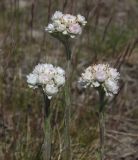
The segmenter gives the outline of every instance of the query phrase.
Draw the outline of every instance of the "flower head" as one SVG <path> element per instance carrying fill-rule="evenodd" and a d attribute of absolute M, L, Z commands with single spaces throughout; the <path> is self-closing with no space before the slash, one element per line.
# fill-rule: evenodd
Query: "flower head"
<path fill-rule="evenodd" d="M 76 36 L 81 34 L 82 32 L 82 27 L 86 25 L 87 21 L 86 21 L 84 16 L 82 16 L 79 14 L 76 16 L 69 14 L 63 14 L 62 12 L 58 11 L 56 11 L 53 15 L 51 19 L 52 22 L 49 24 L 48 25 L 45 29 L 47 31 L 52 34 L 53 32 L 54 36 L 58 34 L 60 34 L 64 36 L 68 36 L 72 38 L 76 37 Z"/>
<path fill-rule="evenodd" d="M 34 68 L 33 72 L 28 75 L 27 76 L 27 82 L 29 85 L 29 87 L 34 88 L 34 89 L 39 87 L 40 86 L 42 87 L 44 91 L 47 95 L 49 99 L 56 94 L 59 90 L 59 88 L 65 84 L 65 72 L 62 68 L 58 67 L 55 67 L 51 64 L 39 64 Z"/>
<path fill-rule="evenodd" d="M 93 87 L 99 89 L 97 88 L 102 87 L 104 89 L 106 96 L 113 96 L 113 95 L 118 93 L 119 88 L 118 83 L 119 78 L 120 80 L 120 75 L 115 68 L 110 68 L 108 64 L 97 64 L 99 65 L 94 65 L 87 68 L 86 69 L 84 73 L 83 72 L 79 80 L 79 82 L 85 87 L 89 87 L 87 86 Z"/>
<path fill-rule="evenodd" d="M 81 26 L 77 23 L 73 24 L 71 24 L 68 29 L 68 32 L 74 35 L 77 35 L 78 33 L 78 35 L 82 33 L 82 30 Z"/>

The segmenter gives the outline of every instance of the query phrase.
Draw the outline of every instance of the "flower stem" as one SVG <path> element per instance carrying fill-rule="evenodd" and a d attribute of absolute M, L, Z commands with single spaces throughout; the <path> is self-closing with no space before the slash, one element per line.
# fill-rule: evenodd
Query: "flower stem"
<path fill-rule="evenodd" d="M 70 80 L 71 76 L 70 78 L 71 68 L 71 52 L 68 41 L 67 40 L 64 44 L 66 51 L 67 60 L 66 75 L 67 81 L 66 79 L 65 92 L 65 104 L 66 102 L 65 107 L 65 135 L 64 142 L 65 140 L 64 144 L 65 143 L 64 145 L 65 149 L 64 160 L 69 160 L 73 159 L 71 157 L 71 147 L 70 132 L 70 109 L 71 105 L 70 92 L 70 87 L 71 89 L 70 84 L 71 84 Z"/>
<path fill-rule="evenodd" d="M 65 49 L 66 51 L 66 55 L 67 61 L 70 61 L 71 59 L 71 51 L 68 39 L 67 38 L 64 42 Z"/>
<path fill-rule="evenodd" d="M 104 160 L 104 151 L 105 137 L 105 113 L 104 115 L 105 105 L 106 104 L 105 101 L 106 103 L 105 98 L 105 93 L 103 89 L 101 88 L 100 87 L 99 94 L 99 102 L 100 100 L 99 105 L 99 130 L 100 144 L 100 160 Z"/>
<path fill-rule="evenodd" d="M 99 125 L 100 139 L 100 160 L 104 160 L 104 150 L 105 136 L 105 126 L 104 117 L 104 113 L 102 112 L 100 113 L 99 114 Z"/>
<path fill-rule="evenodd" d="M 51 160 L 51 140 L 52 142 L 51 137 L 51 125 L 50 121 L 51 123 L 50 118 L 51 120 L 50 115 L 48 118 L 44 119 L 44 134 L 45 134 L 43 146 L 43 160 Z"/>
<path fill-rule="evenodd" d="M 41 88 L 42 93 L 44 98 L 44 105 L 45 103 L 44 108 L 44 140 L 42 148 L 43 158 L 43 160 L 51 160 L 51 140 L 52 142 L 51 135 L 52 135 L 51 130 L 52 132 L 51 127 L 51 123 L 50 108 L 50 101 L 47 96 L 43 90 L 43 88 Z"/>
<path fill-rule="evenodd" d="M 48 99 L 48 97 L 43 90 L 42 88 L 42 92 L 44 100 L 44 105 L 45 103 L 44 108 L 44 118 L 47 119 L 49 117 L 50 113 L 50 99 Z"/>

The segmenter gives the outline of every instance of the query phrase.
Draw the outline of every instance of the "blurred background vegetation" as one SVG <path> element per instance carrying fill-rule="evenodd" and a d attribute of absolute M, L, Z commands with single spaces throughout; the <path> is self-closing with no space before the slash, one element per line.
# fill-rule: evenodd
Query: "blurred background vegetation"
<path fill-rule="evenodd" d="M 39 63 L 51 63 L 65 68 L 65 61 L 64 48 L 60 42 L 43 31 L 50 20 L 51 15 L 57 10 L 67 13 L 84 15 L 89 23 L 85 27 L 81 36 L 71 41 L 73 54 L 72 55 L 72 106 L 71 125 L 70 132 L 72 140 L 72 144 L 73 160 L 96 160 L 96 154 L 98 146 L 98 139 L 97 118 L 95 112 L 97 99 L 97 95 L 95 91 L 91 89 L 87 90 L 82 90 L 77 84 L 78 78 L 85 67 L 98 62 L 108 62 L 119 69 L 121 73 L 121 80 L 120 84 L 121 88 L 119 94 L 108 104 L 106 122 L 106 160 L 138 160 L 138 67 L 138 0 L 0 0 L 0 160 L 39 160 L 39 154 L 43 138 L 43 132 L 42 128 L 43 120 L 43 102 L 42 95 L 36 90 L 29 89 L 26 82 L 26 75 L 31 72 L 34 66 Z M 63 137 L 62 133 L 63 129 L 64 103 L 62 92 L 53 101 L 52 110 L 53 116 L 52 120 L 53 130 L 53 160 L 60 160 L 61 149 L 59 150 L 63 142 Z"/>

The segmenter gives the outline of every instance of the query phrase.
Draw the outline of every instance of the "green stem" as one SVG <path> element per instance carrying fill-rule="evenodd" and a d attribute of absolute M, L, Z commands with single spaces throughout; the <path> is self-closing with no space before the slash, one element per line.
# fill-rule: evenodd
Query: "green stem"
<path fill-rule="evenodd" d="M 99 89 L 99 112 L 103 112 L 104 111 L 105 103 L 106 102 L 105 99 L 105 92 L 102 87 L 100 88 Z"/>
<path fill-rule="evenodd" d="M 105 113 L 101 112 L 99 114 L 99 125 L 100 139 L 100 160 L 104 160 L 104 151 L 105 137 L 105 125 L 104 118 L 104 114 Z"/>
<path fill-rule="evenodd" d="M 71 84 L 70 81 L 71 65 L 71 60 L 70 62 L 71 56 L 71 52 L 68 41 L 67 40 L 64 44 L 66 50 L 67 62 L 66 75 L 67 81 L 66 79 L 65 92 L 65 104 L 66 102 L 65 107 L 65 135 L 64 142 L 65 140 L 64 144 L 65 143 L 64 145 L 65 149 L 64 160 L 69 160 L 73 159 L 71 157 L 71 147 L 70 132 L 70 109 L 71 105 L 70 92 L 70 87 L 71 89 L 70 84 Z"/>
<path fill-rule="evenodd" d="M 42 150 L 43 156 L 43 160 L 51 160 L 51 140 L 52 142 L 51 134 L 52 136 L 51 130 L 52 132 L 51 127 L 51 123 L 50 108 L 50 101 L 47 96 L 43 90 L 42 86 L 41 89 L 44 99 L 44 105 L 45 103 L 44 110 L 44 140 Z"/>
<path fill-rule="evenodd" d="M 65 51 L 66 49 L 66 55 L 67 61 L 70 61 L 71 59 L 71 51 L 68 39 L 64 41 Z"/>
<path fill-rule="evenodd" d="M 43 150 L 43 160 L 51 160 L 51 140 L 52 142 L 51 137 L 51 120 L 50 116 L 47 118 L 45 118 L 44 123 L 44 134 L 45 138 L 44 136 Z"/>
<path fill-rule="evenodd" d="M 45 93 L 42 87 L 41 90 L 43 95 L 44 101 L 45 106 L 44 104 L 44 118 L 47 119 L 49 117 L 50 113 L 50 100 L 49 100 L 47 95 Z"/>
<path fill-rule="evenodd" d="M 70 61 L 71 57 L 71 51 L 69 43 L 69 39 L 70 37 L 68 35 L 64 36 L 60 33 L 52 33 L 52 36 L 57 39 L 64 45 L 65 49 L 65 50 L 67 61 Z"/>
<path fill-rule="evenodd" d="M 104 151 L 105 137 L 105 118 L 104 114 L 105 106 L 105 93 L 103 89 L 101 87 L 99 90 L 99 102 L 100 100 L 99 105 L 99 129 L 100 143 L 100 160 L 104 160 Z"/>

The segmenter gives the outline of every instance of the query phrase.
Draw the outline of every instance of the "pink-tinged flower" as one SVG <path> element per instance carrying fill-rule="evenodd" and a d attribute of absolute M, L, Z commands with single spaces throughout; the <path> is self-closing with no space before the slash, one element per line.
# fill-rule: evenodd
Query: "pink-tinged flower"
<path fill-rule="evenodd" d="M 40 84 L 44 84 L 48 83 L 51 79 L 49 78 L 48 74 L 39 74 L 38 76 L 38 80 Z"/>
<path fill-rule="evenodd" d="M 104 82 L 107 77 L 107 73 L 106 75 L 105 71 L 102 71 L 98 70 L 95 74 L 95 79 L 100 82 Z"/>
<path fill-rule="evenodd" d="M 82 29 L 80 25 L 77 23 L 73 24 L 71 24 L 68 29 L 68 31 L 69 33 L 77 35 L 78 33 L 80 35 L 82 33 Z"/>
<path fill-rule="evenodd" d="M 75 38 L 76 36 L 81 34 L 82 33 L 82 29 L 84 25 L 88 22 L 85 19 L 85 17 L 80 15 L 80 14 L 76 16 L 69 14 L 63 14 L 62 12 L 58 11 L 56 11 L 53 15 L 51 19 L 52 21 L 52 23 L 48 24 L 48 25 L 45 30 L 50 33 L 55 37 L 55 35 L 58 39 L 62 38 L 58 35 L 61 35 L 67 37 Z M 56 34 L 58 33 L 59 33 L 61 34 Z M 54 34 L 52 33 L 56 33 Z"/>
<path fill-rule="evenodd" d="M 62 22 L 67 25 L 70 25 L 72 23 L 76 23 L 76 16 L 71 15 L 69 14 L 65 14 L 64 16 L 63 14 Z"/>
<path fill-rule="evenodd" d="M 98 65 L 94 65 L 93 67 L 95 74 L 95 79 L 100 82 L 104 82 L 107 78 L 108 77 L 107 73 L 106 69 L 107 71 L 107 65 L 99 64 Z"/>

